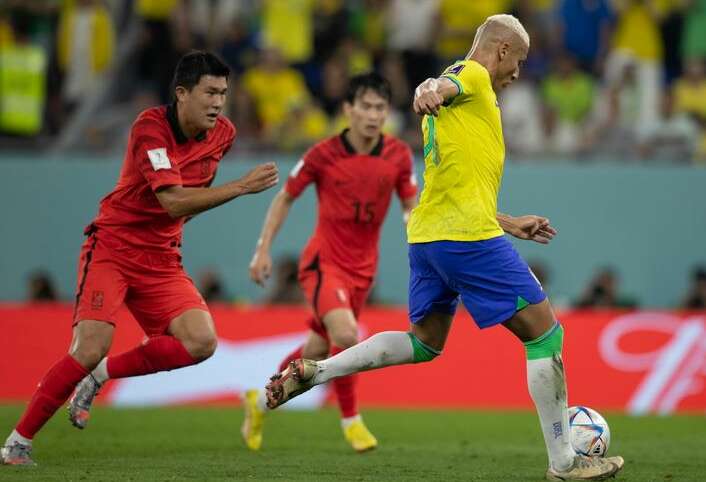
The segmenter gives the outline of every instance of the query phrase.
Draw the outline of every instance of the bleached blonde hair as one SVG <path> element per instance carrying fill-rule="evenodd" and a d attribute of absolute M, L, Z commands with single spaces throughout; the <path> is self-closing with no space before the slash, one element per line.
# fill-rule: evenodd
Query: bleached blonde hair
<path fill-rule="evenodd" d="M 530 43 L 529 35 L 524 27 L 518 19 L 512 15 L 508 14 L 497 14 L 488 17 L 481 26 L 477 29 L 471 50 L 473 52 L 485 35 L 487 30 L 490 33 L 498 34 L 500 30 L 508 31 L 514 33 L 529 47 Z"/>

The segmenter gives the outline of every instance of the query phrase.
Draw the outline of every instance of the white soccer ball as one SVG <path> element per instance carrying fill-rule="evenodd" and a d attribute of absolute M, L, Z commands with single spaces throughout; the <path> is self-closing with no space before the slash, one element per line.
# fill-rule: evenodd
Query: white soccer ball
<path fill-rule="evenodd" d="M 569 407 L 569 418 L 570 438 L 572 446 L 577 454 L 594 457 L 604 457 L 608 450 L 610 442 L 610 429 L 605 419 L 597 412 L 590 408 L 582 406 Z"/>

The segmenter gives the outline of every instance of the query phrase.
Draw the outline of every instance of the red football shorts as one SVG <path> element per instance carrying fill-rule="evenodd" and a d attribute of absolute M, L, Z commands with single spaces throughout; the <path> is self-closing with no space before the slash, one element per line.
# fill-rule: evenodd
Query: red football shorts
<path fill-rule="evenodd" d="M 90 235 L 83 244 L 78 265 L 76 300 L 73 320 L 74 325 L 83 320 L 105 321 L 115 325 L 115 316 L 121 305 L 125 304 L 148 336 L 164 334 L 172 320 L 187 310 L 194 308 L 208 311 L 207 305 L 189 277 L 184 271 L 179 253 L 167 253 L 143 250 L 129 246 L 101 231 Z"/>
<path fill-rule="evenodd" d="M 372 282 L 366 279 L 357 280 L 338 271 L 317 267 L 311 269 L 301 270 L 299 274 L 299 282 L 303 292 L 314 313 L 314 317 L 309 322 L 309 327 L 315 332 L 324 338 L 329 339 L 322 321 L 327 313 L 338 308 L 346 308 L 352 311 L 357 320 L 369 294 Z"/>

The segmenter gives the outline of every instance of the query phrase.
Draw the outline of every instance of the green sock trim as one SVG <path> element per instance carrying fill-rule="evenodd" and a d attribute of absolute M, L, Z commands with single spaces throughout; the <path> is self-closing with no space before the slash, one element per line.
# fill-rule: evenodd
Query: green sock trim
<path fill-rule="evenodd" d="M 412 344 L 413 350 L 413 362 L 417 363 L 430 361 L 442 353 L 436 350 L 429 346 L 424 343 L 420 340 L 412 333 L 408 331 L 408 335 Z"/>
<path fill-rule="evenodd" d="M 564 332 L 563 328 L 559 323 L 555 323 L 555 325 L 548 331 L 535 340 L 524 343 L 526 350 L 526 356 L 528 360 L 532 360 L 544 358 L 550 358 L 557 354 L 561 354 L 563 342 L 563 336 Z"/>
<path fill-rule="evenodd" d="M 530 303 L 526 300 L 520 296 L 517 297 L 516 311 L 519 311 L 527 307 Z"/>

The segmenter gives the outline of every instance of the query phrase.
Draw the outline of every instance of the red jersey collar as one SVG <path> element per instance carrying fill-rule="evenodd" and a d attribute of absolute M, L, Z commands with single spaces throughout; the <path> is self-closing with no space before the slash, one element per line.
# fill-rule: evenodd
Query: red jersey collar
<path fill-rule="evenodd" d="M 355 154 L 359 154 L 348 140 L 345 134 L 351 129 L 347 128 L 341 132 L 339 136 L 344 147 L 347 153 L 354 155 Z M 384 140 L 384 135 L 381 134 L 378 142 L 371 151 L 369 155 L 374 156 L 380 156 L 382 152 L 383 148 Z"/>
<path fill-rule="evenodd" d="M 179 124 L 177 113 L 177 109 L 176 102 L 168 105 L 166 111 L 166 116 L 172 132 L 178 144 L 184 144 L 189 140 L 183 132 Z M 206 139 L 206 131 L 202 131 L 193 138 L 197 141 L 202 141 Z"/>

